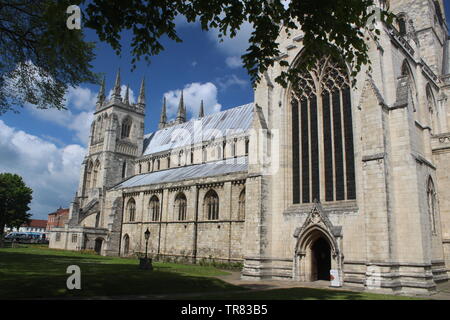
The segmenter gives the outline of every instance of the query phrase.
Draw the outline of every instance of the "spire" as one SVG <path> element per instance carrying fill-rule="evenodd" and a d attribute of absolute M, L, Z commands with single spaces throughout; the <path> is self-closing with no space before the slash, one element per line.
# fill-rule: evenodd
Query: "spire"
<path fill-rule="evenodd" d="M 138 98 L 138 102 L 137 104 L 143 108 L 145 107 L 145 79 L 143 78 L 141 83 L 139 96 Z"/>
<path fill-rule="evenodd" d="M 113 100 L 121 100 L 121 92 L 120 75 L 120 67 L 119 69 L 116 76 L 115 84 L 113 92 Z"/>
<path fill-rule="evenodd" d="M 105 77 L 104 75 L 101 85 L 97 99 L 97 107 L 101 107 L 105 99 Z"/>
<path fill-rule="evenodd" d="M 205 117 L 204 116 L 204 107 L 203 100 L 201 100 L 201 102 L 199 114 L 199 118 Z"/>
<path fill-rule="evenodd" d="M 164 95 L 162 110 L 160 119 L 159 126 L 160 129 L 164 127 L 166 123 L 167 119 L 166 112 L 166 98 Z"/>
<path fill-rule="evenodd" d="M 180 123 L 186 121 L 186 112 L 185 108 L 184 103 L 183 91 L 182 90 L 180 100 L 178 108 L 177 116 L 176 121 Z"/>
<path fill-rule="evenodd" d="M 128 105 L 130 104 L 129 97 L 129 85 L 127 85 L 125 94 L 124 103 Z"/>

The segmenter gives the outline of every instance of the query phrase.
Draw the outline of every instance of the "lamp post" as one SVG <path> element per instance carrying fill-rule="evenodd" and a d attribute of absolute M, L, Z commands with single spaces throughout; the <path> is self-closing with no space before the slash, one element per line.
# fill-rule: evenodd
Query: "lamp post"
<path fill-rule="evenodd" d="M 148 228 L 147 228 L 146 232 L 144 234 L 146 241 L 146 246 L 145 259 L 147 259 L 147 253 L 148 245 L 148 241 L 150 237 L 150 233 L 151 234 Z"/>
<path fill-rule="evenodd" d="M 148 270 L 152 270 L 153 269 L 152 264 L 152 259 L 149 259 L 147 254 L 148 252 L 148 242 L 151 234 L 148 228 L 147 229 L 144 234 L 146 242 L 145 258 L 140 258 L 140 269 Z"/>

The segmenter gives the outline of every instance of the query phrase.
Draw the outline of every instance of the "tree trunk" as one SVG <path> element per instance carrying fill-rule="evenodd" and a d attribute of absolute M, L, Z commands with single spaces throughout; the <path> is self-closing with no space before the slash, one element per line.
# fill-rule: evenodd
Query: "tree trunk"
<path fill-rule="evenodd" d="M 0 248 L 3 248 L 4 246 L 4 231 L 5 225 L 4 223 L 0 223 Z"/>

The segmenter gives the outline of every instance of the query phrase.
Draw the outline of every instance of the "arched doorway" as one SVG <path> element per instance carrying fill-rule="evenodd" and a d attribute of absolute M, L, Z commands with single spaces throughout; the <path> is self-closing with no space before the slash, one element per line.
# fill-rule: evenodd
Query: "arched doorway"
<path fill-rule="evenodd" d="M 95 241 L 95 245 L 94 249 L 97 254 L 101 254 L 103 239 L 101 238 L 97 238 Z"/>
<path fill-rule="evenodd" d="M 313 243 L 311 247 L 312 254 L 311 269 L 312 267 L 311 273 L 313 281 L 318 280 L 330 280 L 331 258 L 331 250 L 330 246 L 327 241 L 322 236 Z"/>

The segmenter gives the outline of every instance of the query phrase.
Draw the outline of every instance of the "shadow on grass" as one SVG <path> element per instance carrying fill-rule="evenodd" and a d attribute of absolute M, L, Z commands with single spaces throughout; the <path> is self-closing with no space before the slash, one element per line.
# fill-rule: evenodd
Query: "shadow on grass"
<path fill-rule="evenodd" d="M 166 294 L 199 293 L 245 290 L 222 281 L 218 279 L 205 277 L 202 268 L 196 267 L 154 264 L 154 271 L 139 270 L 137 260 L 103 257 L 85 254 L 85 255 L 59 251 L 51 254 L 25 252 L 0 250 L 0 299 L 43 298 L 83 297 L 96 296 L 141 295 Z M 81 290 L 67 290 L 66 285 L 67 278 L 71 275 L 66 273 L 67 267 L 71 265 L 78 265 L 81 270 Z"/>

